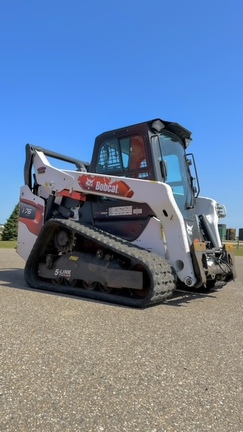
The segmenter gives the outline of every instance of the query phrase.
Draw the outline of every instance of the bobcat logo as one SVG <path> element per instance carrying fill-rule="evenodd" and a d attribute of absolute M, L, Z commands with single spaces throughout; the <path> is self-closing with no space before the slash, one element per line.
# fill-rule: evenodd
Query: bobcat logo
<path fill-rule="evenodd" d="M 191 236 L 192 236 L 193 232 L 193 226 L 186 225 L 188 234 Z"/>
<path fill-rule="evenodd" d="M 91 189 L 89 188 L 93 189 L 93 185 L 94 179 L 87 178 L 85 185 L 87 189 Z"/>
<path fill-rule="evenodd" d="M 87 174 L 83 174 L 78 178 L 78 182 L 81 188 L 87 190 L 92 191 L 96 191 L 105 195 L 115 195 L 130 198 L 134 195 L 134 191 L 130 189 L 130 186 L 123 180 L 116 180 L 109 177 L 103 176 L 94 176 Z"/>

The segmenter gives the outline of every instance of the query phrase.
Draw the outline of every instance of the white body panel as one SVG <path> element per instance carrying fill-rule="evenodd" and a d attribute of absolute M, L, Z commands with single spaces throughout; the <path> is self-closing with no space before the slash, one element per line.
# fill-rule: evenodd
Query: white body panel
<path fill-rule="evenodd" d="M 162 228 L 159 220 L 155 218 L 151 218 L 148 224 L 145 229 L 139 237 L 134 241 L 132 243 L 149 251 L 150 251 L 154 252 L 163 257 L 168 258 L 166 253 L 167 249 L 166 244 L 166 240 L 163 235 L 162 230 Z"/>
<path fill-rule="evenodd" d="M 196 214 L 199 215 L 204 214 L 206 217 L 212 231 L 217 241 L 217 247 L 221 247 L 222 246 L 221 241 L 218 230 L 218 226 L 219 220 L 217 209 L 218 203 L 214 200 L 210 198 L 204 197 L 200 197 L 200 195 L 197 199 L 196 204 Z"/>
<path fill-rule="evenodd" d="M 37 237 L 35 234 L 31 233 L 25 224 L 19 221 L 18 226 L 18 236 L 17 253 L 25 260 L 27 260 L 29 254 L 32 249 Z"/>

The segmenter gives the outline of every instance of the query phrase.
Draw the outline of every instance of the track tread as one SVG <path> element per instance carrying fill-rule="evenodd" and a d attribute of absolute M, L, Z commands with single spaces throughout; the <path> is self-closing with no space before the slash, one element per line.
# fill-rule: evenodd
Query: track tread
<path fill-rule="evenodd" d="M 175 277 L 173 269 L 168 261 L 162 257 L 154 253 L 141 248 L 111 234 L 102 231 L 96 228 L 89 226 L 80 224 L 74 221 L 59 219 L 50 219 L 44 226 L 34 246 L 26 263 L 25 272 L 25 278 L 28 285 L 34 288 L 62 292 L 68 294 L 78 295 L 96 300 L 101 300 L 133 307 L 146 307 L 150 305 L 163 302 L 171 297 L 172 293 L 176 288 Z M 126 258 L 132 259 L 136 263 L 141 263 L 146 266 L 150 274 L 152 281 L 152 287 L 147 297 L 138 299 L 130 297 L 104 293 L 100 292 L 88 291 L 71 287 L 55 286 L 49 283 L 44 282 L 38 278 L 37 269 L 39 257 L 39 251 L 43 243 L 42 239 L 48 227 L 56 226 L 57 224 L 75 231 L 78 234 L 99 243 L 103 247 L 108 248 L 115 253 L 119 254 Z"/>

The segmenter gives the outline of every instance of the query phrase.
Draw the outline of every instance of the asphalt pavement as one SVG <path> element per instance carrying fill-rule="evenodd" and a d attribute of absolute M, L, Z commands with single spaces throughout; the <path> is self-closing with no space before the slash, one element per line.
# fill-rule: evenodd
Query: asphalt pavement
<path fill-rule="evenodd" d="M 236 258 L 238 278 L 221 289 L 207 295 L 177 293 L 166 303 L 142 310 L 121 307 L 58 294 L 31 290 L 26 287 L 23 274 L 24 262 L 14 250 L 0 249 L 0 432 L 74 432 L 79 431 L 90 432 L 243 432 L 243 258 Z"/>

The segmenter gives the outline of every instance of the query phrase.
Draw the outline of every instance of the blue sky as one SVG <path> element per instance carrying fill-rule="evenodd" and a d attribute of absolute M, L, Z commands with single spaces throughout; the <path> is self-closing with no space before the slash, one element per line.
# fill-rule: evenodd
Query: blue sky
<path fill-rule="evenodd" d="M 25 157 L 25 146 L 27 142 L 85 160 L 90 161 L 95 136 L 107 130 L 159 117 L 165 120 L 178 122 L 194 133 L 190 150 L 196 158 L 201 188 L 201 195 L 212 197 L 227 207 L 227 218 L 221 221 L 231 228 L 243 228 L 243 139 L 242 135 L 243 115 L 243 0 L 206 0 L 198 2 L 194 0 L 143 0 L 5 0 L 0 3 L 0 121 L 1 165 L 0 223 L 5 223 L 19 199 L 19 191 L 23 181 L 23 169 Z"/>

